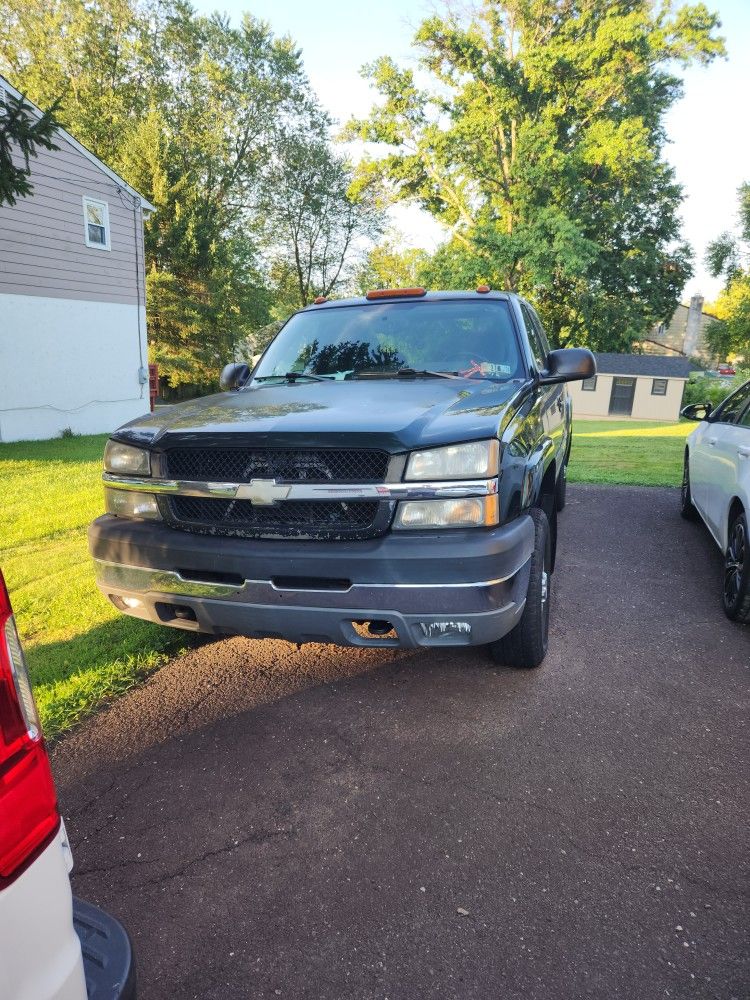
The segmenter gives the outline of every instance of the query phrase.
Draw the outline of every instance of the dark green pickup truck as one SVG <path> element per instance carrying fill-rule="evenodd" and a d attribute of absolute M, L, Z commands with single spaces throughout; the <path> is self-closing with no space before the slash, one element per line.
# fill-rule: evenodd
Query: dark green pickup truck
<path fill-rule="evenodd" d="M 526 668 L 538 665 L 546 653 L 557 513 L 565 503 L 566 468 L 571 442 L 571 405 L 564 383 L 595 374 L 594 356 L 582 349 L 551 351 L 535 311 L 518 295 L 493 292 L 483 286 L 475 292 L 378 291 L 357 299 L 315 303 L 292 316 L 251 371 L 245 364 L 228 365 L 222 376 L 223 393 L 160 410 L 119 428 L 105 448 L 106 513 L 91 525 L 89 537 L 100 589 L 122 612 L 175 627 L 216 634 L 368 646 L 419 647 L 486 644 L 496 661 Z"/>

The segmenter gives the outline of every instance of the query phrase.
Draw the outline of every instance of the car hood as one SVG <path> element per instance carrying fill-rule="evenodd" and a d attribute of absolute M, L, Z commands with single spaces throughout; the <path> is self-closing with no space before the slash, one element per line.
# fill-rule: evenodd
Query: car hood
<path fill-rule="evenodd" d="M 348 382 L 304 382 L 250 386 L 237 392 L 226 392 L 171 406 L 160 407 L 153 413 L 130 422 L 116 432 L 117 438 L 150 447 L 166 447 L 178 443 L 226 444 L 238 435 L 252 436 L 254 445 L 278 447 L 377 447 L 393 452 L 408 450 L 416 446 L 428 446 L 495 436 L 502 430 L 526 384 L 519 379 L 507 383 L 433 378 L 409 380 L 360 380 Z"/>

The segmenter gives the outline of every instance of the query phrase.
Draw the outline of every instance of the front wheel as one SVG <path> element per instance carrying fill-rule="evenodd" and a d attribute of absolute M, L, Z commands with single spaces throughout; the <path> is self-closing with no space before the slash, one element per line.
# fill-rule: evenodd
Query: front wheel
<path fill-rule="evenodd" d="M 535 541 L 531 559 L 530 575 L 524 611 L 520 620 L 510 633 L 489 646 L 490 654 L 496 663 L 517 668 L 534 668 L 540 665 L 547 653 L 551 583 L 551 542 L 549 522 L 543 510 L 534 507 L 529 513 L 534 523 Z"/>
<path fill-rule="evenodd" d="M 734 621 L 745 623 L 750 622 L 750 543 L 747 518 L 744 512 L 740 512 L 733 518 L 729 531 L 727 553 L 726 551 L 723 596 L 723 606 L 727 617 Z"/>

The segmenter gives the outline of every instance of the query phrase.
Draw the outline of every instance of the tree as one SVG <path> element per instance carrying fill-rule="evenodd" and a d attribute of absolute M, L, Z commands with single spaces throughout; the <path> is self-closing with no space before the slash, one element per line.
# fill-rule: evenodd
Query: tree
<path fill-rule="evenodd" d="M 398 249 L 396 236 L 391 236 L 370 250 L 355 277 L 355 284 L 358 291 L 364 295 L 369 289 L 399 288 L 421 286 L 431 258 L 425 250 L 417 248 Z"/>
<path fill-rule="evenodd" d="M 465 18 L 452 13 L 424 20 L 415 38 L 425 82 L 385 57 L 364 69 L 382 99 L 366 120 L 349 122 L 345 135 L 375 144 L 382 153 L 363 168 L 388 182 L 394 197 L 415 201 L 447 226 L 451 237 L 433 258 L 427 273 L 442 286 L 472 286 L 481 280 L 534 298 L 556 343 L 579 343 L 610 350 L 628 350 L 646 328 L 670 315 L 690 269 L 690 250 L 678 242 L 681 190 L 663 157 L 665 114 L 682 90 L 671 67 L 695 61 L 706 64 L 725 50 L 715 31 L 720 22 L 700 4 L 671 12 L 669 4 L 654 5 L 650 0 L 483 0 L 478 11 Z"/>
<path fill-rule="evenodd" d="M 278 140 L 279 122 L 300 122 L 312 102 L 298 50 L 289 38 L 275 38 L 267 25 L 247 15 L 236 28 L 222 16 L 199 17 L 185 0 L 4 0 L 8 15 L 0 21 L 0 68 L 24 86 L 38 103 L 62 89 L 67 94 L 62 124 L 158 208 L 145 225 L 149 336 L 152 355 L 171 384 L 214 384 L 223 363 L 232 357 L 249 332 L 269 320 L 267 247 L 260 245 L 265 221 L 260 217 L 263 179 Z"/>
<path fill-rule="evenodd" d="M 714 277 L 724 276 L 725 286 L 718 298 L 714 308 L 720 322 L 710 324 L 706 332 L 707 343 L 713 354 L 722 360 L 734 355 L 746 360 L 750 359 L 750 183 L 745 182 L 738 189 L 739 209 L 739 235 L 726 231 L 709 244 L 706 255 L 706 264 Z"/>
<path fill-rule="evenodd" d="M 38 155 L 39 149 L 54 150 L 58 148 L 53 141 L 57 125 L 54 115 L 60 103 L 56 103 L 39 117 L 22 96 L 18 98 L 8 94 L 0 99 L 0 204 L 15 205 L 18 198 L 26 197 L 32 193 L 33 187 L 29 179 L 31 174 L 30 160 Z M 23 162 L 20 166 L 16 158 L 20 153 Z"/>
<path fill-rule="evenodd" d="M 285 311 L 305 306 L 317 296 L 329 296 L 351 279 L 354 267 L 369 245 L 383 231 L 384 213 L 373 178 L 357 182 L 352 168 L 346 159 L 332 151 L 328 138 L 329 118 L 314 104 L 305 116 L 291 129 L 280 131 L 264 182 L 263 214 L 267 221 L 266 235 L 271 248 L 271 277 Z"/>

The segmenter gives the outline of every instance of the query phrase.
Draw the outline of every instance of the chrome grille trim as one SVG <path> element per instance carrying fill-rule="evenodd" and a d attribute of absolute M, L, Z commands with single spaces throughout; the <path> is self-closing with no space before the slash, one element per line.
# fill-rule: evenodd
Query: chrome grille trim
<path fill-rule="evenodd" d="M 288 492 L 284 500 L 375 500 L 379 501 L 460 498 L 491 496 L 498 492 L 498 479 L 477 480 L 368 484 L 338 484 L 320 483 L 283 484 Z M 232 499 L 251 499 L 246 493 L 249 484 L 201 482 L 140 477 L 126 477 L 104 472 L 103 479 L 104 485 L 112 488 L 164 495 Z M 259 480 L 265 484 L 274 480 Z"/>

